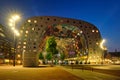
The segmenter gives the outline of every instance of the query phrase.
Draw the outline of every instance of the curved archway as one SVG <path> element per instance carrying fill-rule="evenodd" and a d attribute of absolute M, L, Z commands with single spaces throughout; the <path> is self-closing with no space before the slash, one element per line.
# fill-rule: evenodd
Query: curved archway
<path fill-rule="evenodd" d="M 100 56 L 101 54 L 101 50 L 98 45 L 95 44 L 97 43 L 99 44 L 101 40 L 101 36 L 99 30 L 93 25 L 87 22 L 79 20 L 72 19 L 66 18 L 56 17 L 45 16 L 41 17 L 34 17 L 27 19 L 23 25 L 21 27 L 21 39 L 18 40 L 24 44 L 17 44 L 22 46 L 20 47 L 23 47 L 18 49 L 19 53 L 23 53 L 23 66 L 37 66 L 38 64 L 38 52 L 43 50 L 45 45 L 45 42 L 47 38 L 47 36 L 55 36 L 59 44 L 61 39 L 62 43 L 64 42 L 64 46 L 63 47 L 67 54 L 70 54 L 70 56 L 68 56 L 69 59 L 69 57 L 73 57 L 75 56 L 71 56 L 73 54 L 85 55 L 90 56 L 97 55 L 93 53 L 97 52 Z M 57 45 L 60 46 L 61 48 L 61 45 Z M 25 42 L 26 44 L 23 43 Z M 68 48 L 69 46 L 69 50 Z"/>

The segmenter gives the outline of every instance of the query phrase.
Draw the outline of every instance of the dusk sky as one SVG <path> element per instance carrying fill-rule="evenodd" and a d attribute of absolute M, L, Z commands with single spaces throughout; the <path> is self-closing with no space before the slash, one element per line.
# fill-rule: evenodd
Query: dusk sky
<path fill-rule="evenodd" d="M 28 18 L 34 16 L 57 16 L 61 17 L 72 18 L 82 20 L 89 22 L 93 24 L 100 30 L 102 37 L 106 39 L 106 45 L 108 49 L 108 51 L 115 51 L 116 48 L 118 52 L 119 50 L 120 52 L 120 0 L 0 0 L 0 23 L 6 26 L 7 28 L 8 20 L 13 13 L 17 13 L 21 15 L 21 21 L 23 21 Z"/>

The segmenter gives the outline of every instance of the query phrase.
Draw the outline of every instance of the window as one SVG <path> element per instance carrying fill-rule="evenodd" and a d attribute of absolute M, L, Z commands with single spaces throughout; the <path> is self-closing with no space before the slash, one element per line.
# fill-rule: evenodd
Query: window
<path fill-rule="evenodd" d="M 83 33 L 82 29 L 80 32 L 81 33 Z"/>
<path fill-rule="evenodd" d="M 34 23 L 37 23 L 37 20 L 34 20 Z"/>
<path fill-rule="evenodd" d="M 28 31 L 25 32 L 28 33 Z"/>
<path fill-rule="evenodd" d="M 26 46 L 23 46 L 23 48 L 26 48 Z"/>
<path fill-rule="evenodd" d="M 49 18 L 46 19 L 49 20 Z"/>
<path fill-rule="evenodd" d="M 19 31 L 22 33 L 23 33 L 23 30 Z"/>
<path fill-rule="evenodd" d="M 32 30 L 34 31 L 35 29 L 33 26 Z"/>
<path fill-rule="evenodd" d="M 18 44 L 21 44 L 21 42 L 18 42 Z"/>
<path fill-rule="evenodd" d="M 74 20 L 73 23 L 76 23 Z"/>
<path fill-rule="evenodd" d="M 43 27 L 43 25 L 40 26 Z"/>
<path fill-rule="evenodd" d="M 20 46 L 19 44 L 17 48 L 20 48 Z"/>
<path fill-rule="evenodd" d="M 56 19 L 53 20 L 56 21 Z"/>
<path fill-rule="evenodd" d="M 33 50 L 33 52 L 36 52 L 36 50 Z"/>
<path fill-rule="evenodd" d="M 95 32 L 95 30 L 92 30 L 92 32 Z"/>
<path fill-rule="evenodd" d="M 69 20 L 67 20 L 67 23 L 69 23 Z"/>
<path fill-rule="evenodd" d="M 26 42 L 23 42 L 23 44 L 26 44 Z"/>
<path fill-rule="evenodd" d="M 32 20 L 28 20 L 29 24 L 31 21 Z"/>
<path fill-rule="evenodd" d="M 96 30 L 96 33 L 98 33 L 98 30 Z"/>
<path fill-rule="evenodd" d="M 40 30 L 40 28 L 37 29 Z"/>
<path fill-rule="evenodd" d="M 60 22 L 63 22 L 63 20 L 60 20 Z"/>

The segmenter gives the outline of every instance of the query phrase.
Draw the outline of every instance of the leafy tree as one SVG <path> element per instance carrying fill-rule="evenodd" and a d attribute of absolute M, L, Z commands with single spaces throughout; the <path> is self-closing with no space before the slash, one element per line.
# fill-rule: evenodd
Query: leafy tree
<path fill-rule="evenodd" d="M 63 64 L 63 60 L 65 59 L 65 55 L 66 54 L 62 53 L 60 54 L 60 58 Z"/>
<path fill-rule="evenodd" d="M 56 48 L 57 44 L 54 37 L 50 37 L 47 41 L 46 45 L 46 49 L 47 53 L 51 53 L 53 56 L 58 53 L 58 50 Z"/>
<path fill-rule="evenodd" d="M 43 54 L 40 52 L 39 57 L 39 59 L 43 60 L 44 58 Z"/>
<path fill-rule="evenodd" d="M 51 53 L 47 53 L 46 56 L 46 57 L 47 60 L 51 60 L 52 58 L 52 54 Z"/>
<path fill-rule="evenodd" d="M 63 61 L 65 58 L 65 54 L 63 53 L 60 54 L 60 59 Z"/>

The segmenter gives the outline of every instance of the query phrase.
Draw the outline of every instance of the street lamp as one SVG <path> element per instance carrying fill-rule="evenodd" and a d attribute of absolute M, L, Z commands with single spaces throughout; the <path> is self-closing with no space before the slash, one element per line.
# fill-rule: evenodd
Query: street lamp
<path fill-rule="evenodd" d="M 16 15 L 14 15 L 10 18 L 9 22 L 9 26 L 11 26 L 11 28 L 14 33 L 14 48 L 13 61 L 13 66 L 15 66 L 15 60 L 16 48 L 16 36 L 19 36 L 20 35 L 18 31 L 17 29 L 16 31 L 16 22 L 19 18 L 20 20 L 20 16 Z"/>

